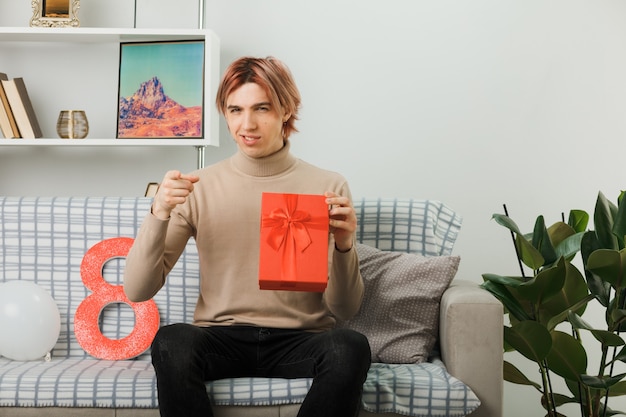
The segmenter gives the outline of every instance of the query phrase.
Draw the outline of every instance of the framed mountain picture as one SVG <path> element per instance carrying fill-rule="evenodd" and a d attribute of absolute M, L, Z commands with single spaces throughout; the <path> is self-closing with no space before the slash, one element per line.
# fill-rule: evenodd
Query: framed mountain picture
<path fill-rule="evenodd" d="M 191 40 L 189 41 L 133 42 L 120 43 L 120 52 L 117 124 L 117 139 L 134 138 L 158 139 L 163 138 L 204 138 L 204 53 L 205 49 L 203 40 Z"/>

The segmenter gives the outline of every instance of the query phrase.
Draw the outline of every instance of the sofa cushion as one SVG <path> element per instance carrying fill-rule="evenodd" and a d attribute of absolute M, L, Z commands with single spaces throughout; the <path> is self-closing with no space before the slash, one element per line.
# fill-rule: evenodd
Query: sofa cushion
<path fill-rule="evenodd" d="M 89 359 L 53 359 L 49 362 L 37 361 L 21 362 L 0 358 L 0 407 L 79 407 L 154 408 L 158 407 L 155 374 L 149 361 L 135 360 L 112 361 Z M 448 374 L 442 362 L 411 365 L 396 365 L 372 364 L 364 388 L 362 403 L 364 409 L 375 413 L 392 412 L 413 417 L 430 416 L 463 416 L 474 410 L 480 403 L 472 391 L 457 379 Z M 218 380 L 207 384 L 207 391 L 214 405 L 277 405 L 302 403 L 313 381 L 309 378 L 295 379 L 265 378 L 238 378 Z"/>
<path fill-rule="evenodd" d="M 0 357 L 0 407 L 106 407 L 156 408 L 157 404 L 155 374 L 151 362 L 147 360 L 129 360 L 117 361 L 97 360 L 90 357 L 63 359 L 54 358 L 50 361 L 13 361 Z"/>
<path fill-rule="evenodd" d="M 436 361 L 418 364 L 391 364 L 373 363 L 363 387 L 362 409 L 374 413 L 393 413 L 415 417 L 459 417 L 468 415 L 480 405 L 480 401 L 468 386 L 448 373 L 442 361 Z M 220 380 L 207 384 L 209 395 L 215 405 L 247 405 L 251 404 L 268 406 L 299 403 L 303 401 L 313 379 L 247 378 L 237 378 Z"/>
<path fill-rule="evenodd" d="M 424 256 L 439 256 L 451 254 L 462 223 L 461 216 L 448 206 L 436 200 L 402 199 L 372 199 L 362 198 L 354 201 L 354 207 L 357 215 L 358 225 L 356 233 L 358 242 L 383 250 L 398 251 L 417 254 Z"/>
<path fill-rule="evenodd" d="M 354 318 L 339 324 L 363 333 L 370 342 L 373 362 L 394 363 L 418 363 L 426 361 L 434 346 L 438 337 L 439 307 L 441 296 L 456 274 L 460 260 L 459 256 L 447 256 L 427 257 L 399 252 L 383 251 L 361 244 L 357 244 L 361 272 L 365 285 L 365 296 L 359 312 Z"/>
<path fill-rule="evenodd" d="M 362 408 L 373 413 L 393 413 L 415 417 L 459 417 L 468 415 L 478 408 L 481 403 L 473 391 L 462 382 L 448 373 L 443 363 L 439 359 L 432 362 L 426 362 L 418 364 L 387 364 L 375 363 L 371 366 L 363 389 Z"/>

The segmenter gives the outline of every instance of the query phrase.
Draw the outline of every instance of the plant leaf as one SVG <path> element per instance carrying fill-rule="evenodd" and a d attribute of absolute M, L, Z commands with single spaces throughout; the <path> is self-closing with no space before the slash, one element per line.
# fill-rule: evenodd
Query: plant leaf
<path fill-rule="evenodd" d="M 624 362 L 626 359 L 626 347 L 624 348 L 622 348 L 615 356 L 614 361 L 620 361 Z"/>
<path fill-rule="evenodd" d="M 568 397 L 562 394 L 555 393 L 551 393 L 551 398 L 555 406 L 558 407 L 570 403 L 577 403 L 578 401 L 574 398 Z M 540 399 L 542 407 L 547 411 L 549 407 L 547 403 L 545 394 L 542 394 Z M 546 417 L 567 417 L 557 411 L 553 413 L 549 413 L 544 416 Z"/>
<path fill-rule="evenodd" d="M 586 372 L 587 362 L 587 357 L 586 352 L 581 343 L 568 334 L 558 331 L 551 332 L 552 340 L 552 347 L 546 359 L 548 364 L 549 369 L 566 379 L 577 380 Z"/>
<path fill-rule="evenodd" d="M 514 349 L 527 358 L 537 363 L 541 363 L 547 356 L 551 349 L 553 341 L 551 336 L 545 327 L 534 321 L 526 320 L 515 324 L 510 327 L 504 326 L 504 338 Z"/>
<path fill-rule="evenodd" d="M 587 227 L 589 220 L 589 215 L 586 211 L 580 210 L 571 210 L 569 214 L 568 225 L 574 229 L 574 231 L 578 233 L 583 232 L 587 229 Z"/>
<path fill-rule="evenodd" d="M 611 286 L 608 282 L 603 281 L 601 278 L 585 267 L 585 276 L 589 290 L 604 307 L 609 307 Z M 581 255 L 585 266 L 588 264 L 588 259 L 592 252 L 601 249 L 595 232 L 587 232 L 583 237 L 581 243 Z"/>
<path fill-rule="evenodd" d="M 608 249 L 598 249 L 589 255 L 586 266 L 586 268 L 599 277 L 604 281 L 609 283 L 613 288 L 618 289 L 622 287 L 622 265 L 620 253 L 616 250 Z"/>
<path fill-rule="evenodd" d="M 505 215 L 499 214 L 493 214 L 492 217 L 498 224 L 507 228 L 516 234 L 520 234 L 521 235 L 522 233 L 516 223 L 509 217 Z"/>
<path fill-rule="evenodd" d="M 568 397 L 562 394 L 554 393 L 552 393 L 553 399 L 554 397 L 554 402 L 557 407 L 570 403 L 578 403 L 577 399 L 573 397 Z M 544 409 L 548 409 L 545 403 L 545 398 L 542 396 L 541 402 Z"/>
<path fill-rule="evenodd" d="M 586 232 L 580 232 L 569 236 L 561 241 L 556 247 L 555 249 L 557 256 L 561 256 L 567 259 L 573 258 L 574 255 L 581 250 L 581 242 Z"/>
<path fill-rule="evenodd" d="M 566 223 L 562 222 L 556 222 L 547 229 L 548 234 L 551 241 L 555 248 L 564 240 L 569 237 L 576 234 L 576 233 L 572 227 Z"/>
<path fill-rule="evenodd" d="M 480 286 L 489 292 L 497 298 L 502 303 L 505 310 L 518 321 L 531 320 L 527 313 L 516 298 L 511 293 L 506 287 L 506 286 L 500 283 L 496 280 L 493 281 L 489 278 L 499 277 L 493 274 L 483 274 L 483 277 L 486 281 Z"/>
<path fill-rule="evenodd" d="M 544 269 L 531 279 L 521 284 L 517 289 L 520 295 L 526 299 L 534 303 L 540 304 L 556 294 L 564 287 L 567 271 L 564 260 L 562 257 L 555 266 Z"/>
<path fill-rule="evenodd" d="M 600 377 L 583 374 L 580 377 L 582 383 L 592 388 L 605 390 L 616 384 L 622 380 L 626 375 L 625 373 L 614 376 L 604 376 Z"/>
<path fill-rule="evenodd" d="M 594 219 L 595 233 L 599 242 L 600 248 L 618 250 L 619 248 L 617 240 L 613 233 L 613 220 L 617 215 L 618 208 L 607 199 L 602 192 L 599 192 L 596 202 L 594 213 Z"/>
<path fill-rule="evenodd" d="M 556 262 L 558 258 L 557 258 L 552 241 L 547 229 L 546 229 L 544 217 L 540 215 L 537 217 L 532 237 L 532 246 L 536 248 L 541 254 L 544 259 L 543 265 L 550 265 Z"/>
<path fill-rule="evenodd" d="M 552 330 L 559 323 L 565 320 L 567 316 L 567 311 L 571 310 L 580 315 L 585 311 L 587 303 L 594 297 L 589 295 L 587 284 L 580 271 L 573 265 L 569 262 L 565 260 L 566 275 L 564 284 L 557 294 L 537 307 L 539 319 L 540 323 L 546 323 L 549 330 Z M 560 317 L 559 321 L 553 322 L 556 317 Z"/>
<path fill-rule="evenodd" d="M 508 216 L 500 214 L 493 214 L 492 217 L 498 224 L 507 228 L 515 234 L 515 248 L 518 259 L 531 269 L 536 270 L 543 266 L 544 260 L 540 253 L 533 246 L 523 235 L 516 223 Z"/>
<path fill-rule="evenodd" d="M 524 283 L 524 279 L 520 277 L 504 276 L 496 274 L 490 273 L 486 273 L 481 275 L 485 281 L 489 281 L 495 283 L 501 284 L 505 286 L 514 288 L 518 287 Z"/>
<path fill-rule="evenodd" d="M 610 316 L 613 322 L 614 326 L 613 328 L 619 328 L 626 320 L 626 310 L 624 309 L 613 309 Z"/>
<path fill-rule="evenodd" d="M 534 387 L 541 392 L 541 386 L 538 384 L 530 380 L 516 367 L 508 361 L 503 361 L 503 372 L 504 380 L 513 383 L 523 385 L 529 385 Z"/>
<path fill-rule="evenodd" d="M 548 322 L 546 327 L 550 331 L 554 330 L 555 327 L 560 323 L 566 320 L 570 311 L 576 312 L 580 309 L 586 306 L 588 302 L 594 299 L 594 297 L 592 294 L 588 294 L 587 296 L 569 308 L 552 317 Z"/>
<path fill-rule="evenodd" d="M 568 316 L 569 321 L 575 329 L 581 329 L 585 330 L 590 331 L 595 338 L 601 343 L 606 346 L 621 346 L 625 344 L 624 340 L 618 335 L 610 331 L 602 330 L 595 329 L 585 321 L 578 315 L 574 313 L 570 312 Z"/>
<path fill-rule="evenodd" d="M 613 397 L 615 396 L 619 396 L 626 395 L 626 381 L 621 381 L 617 383 L 613 385 L 612 385 L 609 391 L 609 396 Z"/>
<path fill-rule="evenodd" d="M 541 253 L 533 246 L 531 242 L 527 240 L 524 236 L 520 234 L 516 234 L 515 239 L 515 243 L 517 251 L 519 255 L 520 260 L 527 266 L 533 270 L 538 270 L 545 264 L 545 260 Z"/>
<path fill-rule="evenodd" d="M 614 223 L 613 225 L 612 232 L 617 239 L 619 245 L 619 249 L 623 249 L 625 246 L 626 224 L 626 203 L 624 200 L 624 190 L 620 195 L 618 205 L 618 209 L 614 219 Z"/>

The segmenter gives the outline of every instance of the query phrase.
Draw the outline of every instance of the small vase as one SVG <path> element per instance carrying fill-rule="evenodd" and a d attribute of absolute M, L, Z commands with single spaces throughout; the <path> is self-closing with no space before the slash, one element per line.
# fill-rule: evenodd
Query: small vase
<path fill-rule="evenodd" d="M 78 139 L 82 139 L 87 136 L 89 129 L 87 118 L 85 112 L 82 110 L 62 110 L 59 115 L 57 122 L 57 133 L 61 138 Z"/>

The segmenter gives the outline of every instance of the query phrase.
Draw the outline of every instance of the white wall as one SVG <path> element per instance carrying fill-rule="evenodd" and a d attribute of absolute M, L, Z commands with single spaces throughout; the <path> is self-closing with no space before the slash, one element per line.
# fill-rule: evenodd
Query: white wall
<path fill-rule="evenodd" d="M 349 179 L 355 197 L 413 197 L 441 199 L 464 215 L 464 226 L 455 251 L 463 257 L 459 276 L 479 283 L 483 272 L 518 273 L 508 233 L 490 220 L 492 213 L 501 212 L 503 202 L 523 229 L 530 232 L 536 215 L 543 214 L 550 223 L 572 207 L 592 211 L 598 190 L 614 199 L 623 187 L 626 96 L 626 3 L 620 0 L 591 1 L 577 0 L 404 0 L 380 1 L 372 0 L 236 0 L 206 0 L 206 23 L 221 39 L 222 68 L 239 55 L 275 55 L 290 65 L 304 99 L 299 132 L 293 139 L 293 151 L 305 160 L 343 173 Z M 159 180 L 166 169 L 192 170 L 196 165 L 194 149 L 38 148 L 29 149 L 1 147 L 0 152 L 0 195 L 142 195 L 146 182 Z M 168 1 L 139 0 L 139 27 L 197 27 L 197 1 L 179 0 L 173 8 Z M 133 1 L 82 0 L 80 16 L 84 26 L 133 26 Z M 505 416 L 543 415 L 534 390 L 506 383 Z M 26 26 L 30 17 L 30 0 L 0 0 L 0 26 Z M 207 150 L 209 163 L 230 155 L 235 149 L 222 123 L 220 148 Z M 0 70 L 40 71 L 4 61 L 0 47 Z M 626 410 L 626 400 L 615 400 L 612 407 Z M 97 109 L 87 116 L 98 118 Z"/>

